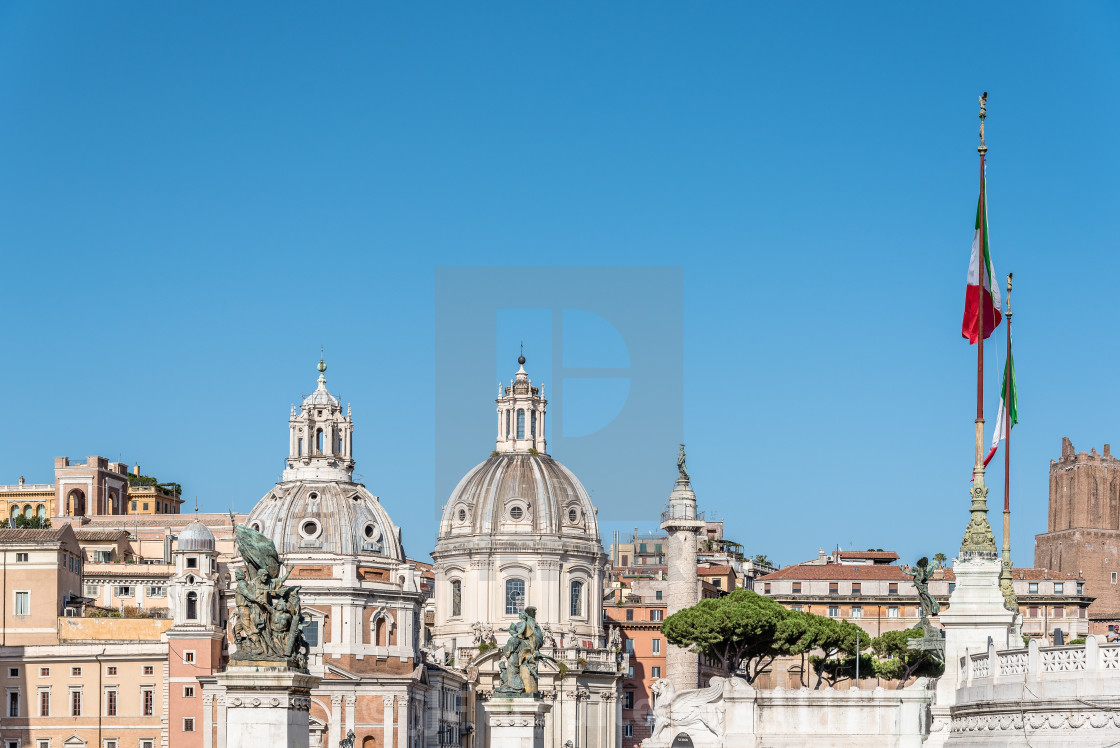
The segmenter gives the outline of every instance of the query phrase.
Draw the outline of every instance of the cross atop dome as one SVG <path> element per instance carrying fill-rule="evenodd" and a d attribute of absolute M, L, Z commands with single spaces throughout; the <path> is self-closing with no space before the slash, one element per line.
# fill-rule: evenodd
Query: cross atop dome
<path fill-rule="evenodd" d="M 495 446 L 498 452 L 527 452 L 531 450 L 546 454 L 545 423 L 547 400 L 543 397 L 544 385 L 534 387 L 524 367 L 527 360 L 523 353 L 523 344 L 517 361 L 519 368 L 509 385 L 503 387 L 499 382 L 499 393 L 496 401 L 498 417 L 498 433 Z"/>

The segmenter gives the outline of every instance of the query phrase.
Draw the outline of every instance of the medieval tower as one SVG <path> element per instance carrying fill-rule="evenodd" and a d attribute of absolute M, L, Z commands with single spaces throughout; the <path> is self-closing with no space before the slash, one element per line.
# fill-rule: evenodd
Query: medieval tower
<path fill-rule="evenodd" d="M 1089 453 L 1076 453 L 1069 438 L 1063 438 L 1060 459 L 1051 461 L 1049 483 L 1048 532 L 1035 536 L 1035 566 L 1086 579 L 1086 593 L 1096 598 L 1089 608 L 1091 633 L 1105 633 L 1109 624 L 1120 624 L 1120 585 L 1117 580 L 1120 569 L 1120 461 L 1110 453 L 1110 445 L 1105 444 L 1101 455 L 1092 448 Z"/>

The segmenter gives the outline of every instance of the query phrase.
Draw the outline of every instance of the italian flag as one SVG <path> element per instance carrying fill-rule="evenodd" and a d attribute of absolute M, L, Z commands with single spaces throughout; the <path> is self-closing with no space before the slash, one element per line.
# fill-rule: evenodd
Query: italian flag
<path fill-rule="evenodd" d="M 1009 357 L 1004 371 L 1004 375 L 1001 387 L 1001 398 L 994 432 L 990 450 L 984 462 L 985 468 L 995 455 L 999 444 L 1006 436 L 1007 419 L 1006 414 L 1010 411 L 1010 423 L 1011 427 L 1017 424 L 1017 390 L 1014 371 L 1013 357 Z M 1005 401 L 1010 393 L 1009 404 Z M 1008 388 L 1008 378 L 1010 378 L 1010 388 Z"/>
<path fill-rule="evenodd" d="M 975 231 L 967 279 L 966 300 L 962 326 L 962 337 L 967 338 L 972 345 L 978 342 L 979 312 L 983 312 L 983 327 L 984 339 L 988 338 L 1001 321 L 1001 301 L 999 287 L 995 280 L 989 249 L 986 191 L 986 186 L 982 185 L 976 216 Z M 983 285 L 983 299 L 978 298 L 981 281 Z"/>

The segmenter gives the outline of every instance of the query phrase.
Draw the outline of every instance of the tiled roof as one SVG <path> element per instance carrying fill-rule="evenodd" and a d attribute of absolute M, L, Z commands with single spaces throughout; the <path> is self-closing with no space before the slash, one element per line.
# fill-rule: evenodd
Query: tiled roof
<path fill-rule="evenodd" d="M 723 575 L 734 573 L 732 567 L 725 565 L 706 565 L 702 566 L 698 566 L 698 574 L 702 576 Z"/>
<path fill-rule="evenodd" d="M 169 577 L 174 574 L 174 566 L 170 565 L 156 564 L 100 564 L 88 563 L 83 566 L 83 578 L 110 577 L 127 577 L 134 578 Z"/>
<path fill-rule="evenodd" d="M 69 525 L 56 529 L 0 529 L 0 544 L 21 544 L 51 542 L 61 540 Z"/>
<path fill-rule="evenodd" d="M 787 567 L 778 571 L 759 577 L 760 581 L 771 581 L 780 579 L 803 580 L 880 580 L 903 581 L 911 579 L 898 566 L 887 564 L 865 565 L 830 564 L 821 565 L 813 564 L 802 564 Z"/>
<path fill-rule="evenodd" d="M 75 534 L 79 541 L 114 541 L 128 536 L 128 531 L 123 529 L 106 529 L 80 528 L 75 530 Z"/>
<path fill-rule="evenodd" d="M 899 554 L 894 552 L 872 551 L 840 551 L 839 555 L 841 559 L 865 559 L 883 561 L 894 561 L 900 559 Z"/>

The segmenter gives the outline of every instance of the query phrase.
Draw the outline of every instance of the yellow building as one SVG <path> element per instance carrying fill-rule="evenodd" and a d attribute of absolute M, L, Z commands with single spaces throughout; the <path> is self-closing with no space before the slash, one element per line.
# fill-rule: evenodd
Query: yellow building
<path fill-rule="evenodd" d="M 48 518 L 54 515 L 55 493 L 55 484 L 28 484 L 21 475 L 18 483 L 13 485 L 0 485 L 0 518 L 6 521 L 18 514 L 28 518 L 35 517 Z"/>

